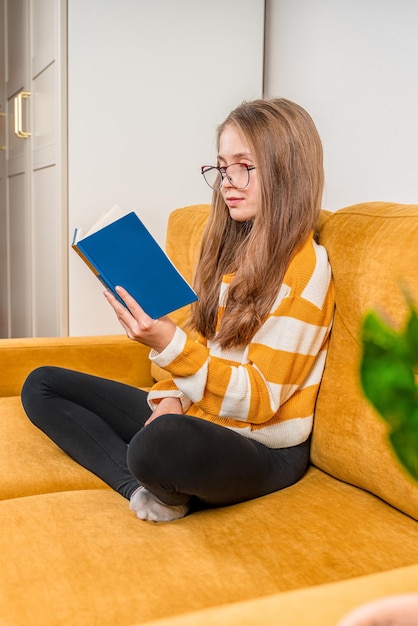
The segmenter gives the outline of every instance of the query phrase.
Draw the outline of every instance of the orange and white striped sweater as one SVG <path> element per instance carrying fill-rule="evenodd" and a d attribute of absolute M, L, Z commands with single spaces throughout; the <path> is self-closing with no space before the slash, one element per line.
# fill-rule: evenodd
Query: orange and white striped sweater
<path fill-rule="evenodd" d="M 148 401 L 153 410 L 160 399 L 174 396 L 180 399 L 185 413 L 219 424 L 273 448 L 294 446 L 306 440 L 312 430 L 315 402 L 324 368 L 334 309 L 334 292 L 330 266 L 325 248 L 317 244 L 311 235 L 293 258 L 285 274 L 283 282 L 267 319 L 247 346 L 226 350 L 220 348 L 215 339 L 202 343 L 188 336 L 182 329 L 178 328 L 172 341 L 160 354 L 151 350 L 150 357 L 156 364 L 170 372 L 173 378 L 156 383 L 149 392 Z M 222 314 L 222 304 L 234 275 L 226 275 L 223 279 L 220 296 L 219 318 Z"/>

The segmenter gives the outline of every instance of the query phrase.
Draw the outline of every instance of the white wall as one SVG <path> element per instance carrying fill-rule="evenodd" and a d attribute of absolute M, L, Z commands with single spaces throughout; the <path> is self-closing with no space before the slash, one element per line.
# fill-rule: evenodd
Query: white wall
<path fill-rule="evenodd" d="M 168 213 L 175 208 L 201 202 L 210 202 L 211 194 L 200 173 L 200 166 L 215 159 L 215 129 L 233 107 L 245 99 L 260 97 L 262 92 L 264 29 L 264 0 L 212 0 L 208 2 L 184 0 L 68 0 L 69 227 L 70 235 L 76 227 L 87 228 L 104 212 L 116 203 L 127 209 L 136 210 L 160 243 L 164 242 Z M 69 264 L 70 300 L 70 335 L 122 332 L 113 312 L 103 298 L 102 287 L 74 252 L 70 252 Z"/>
<path fill-rule="evenodd" d="M 323 205 L 332 210 L 358 202 L 378 200 L 418 204 L 418 2 L 414 0 L 267 0 L 267 13 L 265 95 L 285 97 L 298 102 L 310 112 L 321 134 L 325 151 L 326 189 Z"/>

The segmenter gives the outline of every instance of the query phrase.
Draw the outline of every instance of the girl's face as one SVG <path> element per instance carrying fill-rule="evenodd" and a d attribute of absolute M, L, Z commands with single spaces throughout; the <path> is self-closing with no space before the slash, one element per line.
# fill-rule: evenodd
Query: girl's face
<path fill-rule="evenodd" d="M 238 190 L 230 183 L 227 176 L 224 176 L 220 191 L 227 206 L 232 219 L 240 222 L 254 219 L 259 207 L 259 188 L 257 176 L 257 169 L 249 171 L 249 185 L 243 189 Z M 226 167 L 231 164 L 240 163 L 250 166 L 255 166 L 253 157 L 248 146 L 235 126 L 228 124 L 221 133 L 219 143 L 218 167 Z"/>

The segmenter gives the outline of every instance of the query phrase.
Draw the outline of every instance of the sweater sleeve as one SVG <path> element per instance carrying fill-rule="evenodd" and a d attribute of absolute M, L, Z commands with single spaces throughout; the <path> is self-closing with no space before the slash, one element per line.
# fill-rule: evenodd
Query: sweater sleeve
<path fill-rule="evenodd" d="M 203 365 L 207 362 L 209 355 L 209 349 L 205 346 L 197 341 L 192 339 L 181 329 L 177 326 L 175 334 L 171 342 L 163 351 L 159 353 L 152 350 L 150 353 L 150 360 L 171 373 L 173 378 L 157 382 L 151 389 L 148 395 L 148 403 L 153 410 L 160 400 L 167 397 L 178 397 L 181 401 L 183 410 L 185 413 L 192 403 L 192 400 L 186 391 L 182 391 L 186 386 L 187 380 L 192 381 Z"/>

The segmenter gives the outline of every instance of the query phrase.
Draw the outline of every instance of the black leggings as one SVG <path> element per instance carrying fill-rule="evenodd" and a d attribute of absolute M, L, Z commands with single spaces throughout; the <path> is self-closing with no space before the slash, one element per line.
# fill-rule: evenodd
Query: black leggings
<path fill-rule="evenodd" d="M 72 458 L 95 474 L 126 498 L 130 498 L 134 490 L 140 485 L 145 486 L 163 502 L 173 505 L 183 504 L 191 500 L 213 506 L 227 505 L 252 499 L 284 488 L 298 481 L 307 470 L 309 459 L 309 441 L 290 448 L 272 449 L 221 426 L 187 415 L 162 415 L 144 427 L 145 422 L 151 413 L 146 400 L 146 392 L 124 384 L 65 369 L 53 367 L 40 367 L 29 375 L 22 390 L 22 402 L 29 419 Z"/>

